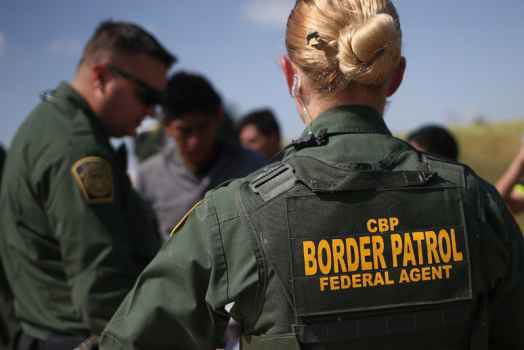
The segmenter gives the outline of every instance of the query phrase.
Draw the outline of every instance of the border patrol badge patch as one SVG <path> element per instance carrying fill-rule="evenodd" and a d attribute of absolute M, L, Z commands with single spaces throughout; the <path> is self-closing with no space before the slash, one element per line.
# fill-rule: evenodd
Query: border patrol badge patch
<path fill-rule="evenodd" d="M 111 164 L 106 160 L 100 157 L 94 156 L 88 156 L 90 157 L 85 157 L 75 162 L 71 169 L 72 174 L 85 200 L 89 203 L 97 204 L 104 203 L 111 203 L 113 200 L 113 177 Z"/>

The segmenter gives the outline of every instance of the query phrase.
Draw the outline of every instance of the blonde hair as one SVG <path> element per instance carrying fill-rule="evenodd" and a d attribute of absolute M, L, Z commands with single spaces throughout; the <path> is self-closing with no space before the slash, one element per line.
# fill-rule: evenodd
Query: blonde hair
<path fill-rule="evenodd" d="M 286 44 L 290 59 L 313 81 L 319 90 L 333 91 L 339 88 L 344 88 L 355 83 L 369 87 L 382 86 L 401 60 L 401 31 L 397 11 L 390 0 L 298 0 L 289 17 L 287 25 Z"/>

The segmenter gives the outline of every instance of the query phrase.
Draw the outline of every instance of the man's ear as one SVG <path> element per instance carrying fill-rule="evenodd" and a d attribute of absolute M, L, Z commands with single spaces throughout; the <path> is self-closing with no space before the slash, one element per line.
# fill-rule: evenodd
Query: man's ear
<path fill-rule="evenodd" d="M 216 121 L 217 119 L 218 123 L 220 123 L 224 120 L 225 110 L 224 112 L 224 108 L 225 107 L 221 106 L 218 111 L 216 118 Z"/>
<path fill-rule="evenodd" d="M 173 119 L 164 119 L 162 122 L 162 127 L 164 131 L 165 134 L 169 137 L 175 138 L 175 129 L 173 121 Z"/>
<path fill-rule="evenodd" d="M 292 95 L 293 86 L 295 73 L 295 68 L 294 70 L 293 64 L 287 55 L 280 57 L 280 65 L 286 81 L 290 95 Z"/>
<path fill-rule="evenodd" d="M 395 70 L 389 82 L 388 87 L 386 91 L 386 96 L 389 97 L 393 95 L 398 89 L 402 83 L 406 67 L 406 61 L 405 57 L 401 57 L 399 64 Z"/>
<path fill-rule="evenodd" d="M 105 64 L 93 64 L 89 69 L 89 76 L 91 83 L 93 87 L 100 90 L 100 91 L 104 91 L 107 82 L 110 78 L 110 73 Z"/>

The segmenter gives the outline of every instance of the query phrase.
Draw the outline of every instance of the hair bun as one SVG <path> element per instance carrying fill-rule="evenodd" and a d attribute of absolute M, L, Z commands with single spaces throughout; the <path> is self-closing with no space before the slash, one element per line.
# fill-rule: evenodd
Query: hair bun
<path fill-rule="evenodd" d="M 364 63 L 371 63 L 375 57 L 383 51 L 388 43 L 394 40 L 398 33 L 397 27 L 393 18 L 387 14 L 379 14 L 372 17 L 361 27 L 355 31 L 351 38 L 351 47 L 358 60 Z"/>
<path fill-rule="evenodd" d="M 355 81 L 366 84 L 382 84 L 388 75 L 397 64 L 400 57 L 400 32 L 399 27 L 394 18 L 390 14 L 381 13 L 373 16 L 363 23 L 356 26 L 348 26 L 341 31 L 339 37 L 339 52 L 338 56 L 340 69 L 349 81 Z"/>

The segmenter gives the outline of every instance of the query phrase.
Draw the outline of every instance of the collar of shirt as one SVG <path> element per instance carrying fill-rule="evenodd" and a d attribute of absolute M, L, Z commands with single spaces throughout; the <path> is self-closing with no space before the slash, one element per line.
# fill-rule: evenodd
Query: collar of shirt
<path fill-rule="evenodd" d="M 224 151 L 224 144 L 217 142 L 214 147 L 214 157 L 208 161 L 202 169 L 197 172 L 190 170 L 185 164 L 175 142 L 170 139 L 163 150 L 163 156 L 166 162 L 167 163 L 175 165 L 179 170 L 190 175 L 196 179 L 202 179 L 214 173 L 217 169 L 222 167 L 225 160 L 227 160 L 229 153 Z"/>
<path fill-rule="evenodd" d="M 327 133 L 327 141 L 315 143 L 301 147 L 288 147 L 284 159 L 297 155 L 314 157 L 334 164 L 352 162 L 375 162 L 383 159 L 391 154 L 405 151 L 411 149 L 407 143 L 392 136 L 383 119 L 381 114 L 369 107 L 365 106 L 352 105 L 335 107 L 320 114 L 305 130 L 301 137 L 307 139 L 308 134 L 320 135 L 322 130 Z"/>
<path fill-rule="evenodd" d="M 67 82 L 61 82 L 55 90 L 50 94 L 49 102 L 54 103 L 59 103 L 73 113 L 73 109 L 80 109 L 86 117 L 89 122 L 92 126 L 95 132 L 104 135 L 108 141 L 109 137 L 105 131 L 102 124 L 97 116 L 83 97 Z"/>
<path fill-rule="evenodd" d="M 316 134 L 323 129 L 327 129 L 327 134 L 341 134 L 345 133 L 350 134 L 377 134 L 392 135 L 384 121 L 382 115 L 371 107 L 356 105 L 349 105 L 336 107 L 323 112 L 304 130 L 302 137 L 311 132 Z"/>

